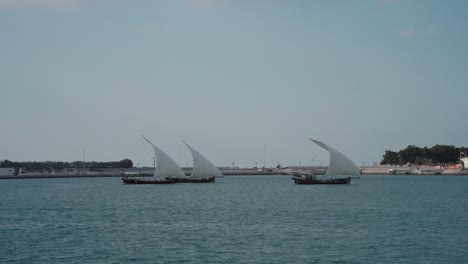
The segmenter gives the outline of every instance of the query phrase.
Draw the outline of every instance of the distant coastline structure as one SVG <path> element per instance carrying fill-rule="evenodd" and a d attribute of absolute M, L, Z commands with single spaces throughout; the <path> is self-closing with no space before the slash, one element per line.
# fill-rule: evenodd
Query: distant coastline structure
<path fill-rule="evenodd" d="M 461 169 L 468 169 L 468 157 L 464 158 L 462 158 L 460 159 L 461 163 Z"/>
<path fill-rule="evenodd" d="M 10 176 L 15 174 L 15 168 L 0 168 L 0 175 L 3 176 Z"/>

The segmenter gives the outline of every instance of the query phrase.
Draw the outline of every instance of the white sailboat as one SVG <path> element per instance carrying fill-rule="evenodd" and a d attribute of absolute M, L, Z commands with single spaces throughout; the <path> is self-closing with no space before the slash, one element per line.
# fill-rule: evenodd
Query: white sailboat
<path fill-rule="evenodd" d="M 330 155 L 330 160 L 329 165 L 325 174 L 327 176 L 355 176 L 360 175 L 360 171 L 358 167 L 346 156 L 337 150 L 326 144 L 320 141 L 309 138 L 312 141 L 321 147 L 329 151 Z"/>
<path fill-rule="evenodd" d="M 308 139 L 330 152 L 330 161 L 325 176 L 329 176 L 328 179 L 319 179 L 314 176 L 316 175 L 304 177 L 295 177 L 293 178 L 296 184 L 349 184 L 352 178 L 359 178 L 357 177 L 350 177 L 360 175 L 360 171 L 358 167 L 345 155 L 334 148 L 320 141 L 309 138 Z"/>
<path fill-rule="evenodd" d="M 176 162 L 160 149 L 153 144 L 152 142 L 142 135 L 141 135 L 145 141 L 146 141 L 152 146 L 155 156 L 156 162 L 156 166 L 154 174 L 152 179 L 131 179 L 127 177 L 122 178 L 123 182 L 127 184 L 157 184 L 176 183 L 176 179 L 182 179 L 187 177 L 180 167 L 176 163 Z"/>
<path fill-rule="evenodd" d="M 189 178 L 207 178 L 224 177 L 222 173 L 207 159 L 196 150 L 184 141 L 182 139 L 182 141 L 187 147 L 190 151 L 193 159 L 193 168 L 192 173 Z"/>

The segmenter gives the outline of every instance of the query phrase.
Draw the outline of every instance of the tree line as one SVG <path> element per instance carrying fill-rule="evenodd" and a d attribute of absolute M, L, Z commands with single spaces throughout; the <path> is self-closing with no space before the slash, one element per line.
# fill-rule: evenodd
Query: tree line
<path fill-rule="evenodd" d="M 82 161 L 67 162 L 57 161 L 51 161 L 37 162 L 35 161 L 19 162 L 7 160 L 0 161 L 0 168 L 24 168 L 29 171 L 50 169 L 59 170 L 70 168 L 86 168 L 90 169 L 107 168 L 129 168 L 133 167 L 133 162 L 129 159 L 124 159 L 120 161 L 99 162 L 95 161 L 84 162 Z"/>
<path fill-rule="evenodd" d="M 396 151 L 386 150 L 382 160 L 380 163 L 382 165 L 404 165 L 409 163 L 416 165 L 440 165 L 455 164 L 460 162 L 460 155 L 466 157 L 466 147 L 456 147 L 452 145 L 436 145 L 430 148 L 426 147 L 422 148 L 414 145 L 410 145 L 403 149 L 397 152 Z"/>

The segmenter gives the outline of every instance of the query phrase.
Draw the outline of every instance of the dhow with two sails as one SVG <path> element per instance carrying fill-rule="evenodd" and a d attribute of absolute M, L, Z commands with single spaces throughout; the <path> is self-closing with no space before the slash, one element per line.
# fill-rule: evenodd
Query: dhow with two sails
<path fill-rule="evenodd" d="M 182 140 L 182 142 L 187 146 L 191 153 L 193 160 L 193 169 L 191 175 L 187 176 L 177 163 L 170 157 L 160 149 L 153 144 L 152 142 L 142 135 L 143 138 L 152 146 L 156 160 L 156 167 L 153 177 L 145 177 L 145 179 L 139 178 L 140 179 L 135 178 L 123 177 L 122 180 L 125 184 L 161 184 L 184 183 L 202 183 L 215 182 L 215 177 L 223 177 L 222 173 L 207 159 L 192 147 Z"/>

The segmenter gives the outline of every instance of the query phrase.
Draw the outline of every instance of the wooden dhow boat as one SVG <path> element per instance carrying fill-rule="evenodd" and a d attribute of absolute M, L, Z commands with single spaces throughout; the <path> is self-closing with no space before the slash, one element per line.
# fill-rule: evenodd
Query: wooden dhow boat
<path fill-rule="evenodd" d="M 186 142 L 182 141 L 189 149 L 193 158 L 193 169 L 191 175 L 187 176 L 175 161 L 160 149 L 157 147 L 149 140 L 142 135 L 143 139 L 149 143 L 152 147 L 156 158 L 156 167 L 153 177 L 134 178 L 126 177 L 121 178 L 124 184 L 162 184 L 185 183 L 214 183 L 216 177 L 223 177 L 222 173 L 208 160 L 197 151 L 187 144 Z"/>
<path fill-rule="evenodd" d="M 324 143 L 320 141 L 309 138 L 308 139 L 330 152 L 330 160 L 329 165 L 326 172 L 324 176 L 310 175 L 303 175 L 295 174 L 292 178 L 296 184 L 350 184 L 351 179 L 355 179 L 359 178 L 360 172 L 359 168 L 346 156 L 337 150 Z"/>

